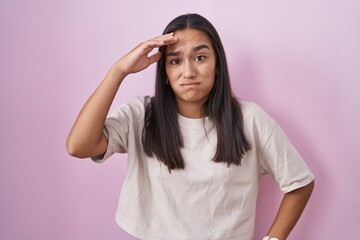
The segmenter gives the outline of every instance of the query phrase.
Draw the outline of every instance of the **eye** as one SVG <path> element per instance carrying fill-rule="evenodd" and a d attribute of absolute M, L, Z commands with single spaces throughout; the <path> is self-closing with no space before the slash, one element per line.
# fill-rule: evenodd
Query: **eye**
<path fill-rule="evenodd" d="M 174 60 L 170 60 L 170 64 L 175 65 L 180 63 L 180 60 L 178 59 L 172 59 Z"/>
<path fill-rule="evenodd" d="M 195 61 L 202 61 L 206 59 L 206 57 L 202 55 L 197 56 L 195 57 Z"/>

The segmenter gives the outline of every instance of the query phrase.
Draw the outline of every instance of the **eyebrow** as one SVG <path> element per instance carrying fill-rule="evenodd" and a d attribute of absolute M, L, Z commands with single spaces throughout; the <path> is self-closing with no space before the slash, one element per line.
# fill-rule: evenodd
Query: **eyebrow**
<path fill-rule="evenodd" d="M 202 44 L 198 46 L 193 48 L 192 51 L 195 52 L 199 51 L 204 48 L 209 49 L 211 49 L 207 46 L 209 45 L 203 44 Z M 180 52 L 178 51 L 176 52 L 171 52 L 165 55 L 168 57 L 171 56 L 179 56 L 180 54 Z"/>

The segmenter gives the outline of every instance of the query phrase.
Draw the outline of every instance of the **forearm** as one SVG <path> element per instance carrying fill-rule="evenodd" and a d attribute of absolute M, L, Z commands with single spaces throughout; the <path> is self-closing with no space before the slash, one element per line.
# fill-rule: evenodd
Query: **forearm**
<path fill-rule="evenodd" d="M 162 53 L 158 52 L 150 56 L 148 54 L 155 48 L 175 43 L 178 41 L 174 36 L 174 33 L 171 33 L 159 36 L 140 44 L 114 64 L 105 78 L 86 103 L 82 109 L 69 135 L 66 143 L 69 154 L 81 158 L 96 156 L 106 152 L 107 141 L 102 132 L 106 117 L 120 85 L 124 78 L 129 74 L 135 73 L 143 70 L 160 59 Z"/>
<path fill-rule="evenodd" d="M 113 66 L 109 71 L 105 78 L 87 101 L 78 116 L 70 132 L 66 143 L 69 154 L 76 157 L 83 158 L 90 157 L 95 155 L 102 154 L 101 150 L 105 151 L 105 145 L 102 132 L 105 120 L 114 98 L 122 81 L 125 77 L 125 73 L 124 75 Z"/>
<path fill-rule="evenodd" d="M 286 193 L 282 201 L 275 219 L 267 235 L 279 238 L 281 240 L 285 240 L 288 236 L 296 224 L 302 213 L 310 197 L 314 187 L 314 182 L 311 183 L 299 189 L 293 191 L 289 193 Z"/>

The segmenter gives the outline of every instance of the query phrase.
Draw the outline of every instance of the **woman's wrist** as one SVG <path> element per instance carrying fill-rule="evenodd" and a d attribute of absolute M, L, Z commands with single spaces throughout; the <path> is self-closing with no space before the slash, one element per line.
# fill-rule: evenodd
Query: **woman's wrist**
<path fill-rule="evenodd" d="M 108 72 L 107 76 L 106 77 L 111 82 L 115 84 L 119 87 L 122 82 L 128 74 L 124 73 L 115 63 L 114 65 L 112 65 Z"/>
<path fill-rule="evenodd" d="M 110 71 L 121 79 L 123 79 L 129 74 L 127 73 L 120 68 L 122 67 L 118 65 L 121 63 L 116 62 L 118 63 L 113 64 L 110 70 Z"/>

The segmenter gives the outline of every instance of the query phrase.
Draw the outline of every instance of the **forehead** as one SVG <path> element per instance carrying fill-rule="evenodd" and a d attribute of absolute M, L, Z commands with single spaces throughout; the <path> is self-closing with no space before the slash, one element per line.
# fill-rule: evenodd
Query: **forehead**
<path fill-rule="evenodd" d="M 178 39 L 177 43 L 167 46 L 166 51 L 166 52 L 179 51 L 183 50 L 185 48 L 192 48 L 197 46 L 201 44 L 207 44 L 209 48 L 213 48 L 210 40 L 206 33 L 200 30 L 192 29 L 185 29 L 183 30 L 175 31 L 174 33 L 176 38 Z"/>

